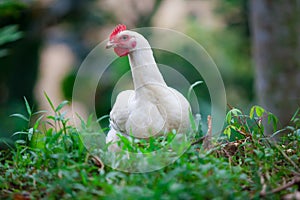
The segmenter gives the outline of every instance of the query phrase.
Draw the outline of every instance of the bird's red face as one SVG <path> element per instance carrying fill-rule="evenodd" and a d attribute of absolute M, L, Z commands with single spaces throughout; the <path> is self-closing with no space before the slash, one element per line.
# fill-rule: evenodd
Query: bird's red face
<path fill-rule="evenodd" d="M 119 25 L 115 27 L 110 36 L 109 40 L 106 46 L 107 50 L 109 48 L 114 48 L 115 53 L 120 57 L 128 55 L 132 49 L 134 49 L 136 46 L 136 40 L 134 36 L 129 34 L 131 33 L 127 31 L 126 30 L 126 26 L 124 25 Z"/>

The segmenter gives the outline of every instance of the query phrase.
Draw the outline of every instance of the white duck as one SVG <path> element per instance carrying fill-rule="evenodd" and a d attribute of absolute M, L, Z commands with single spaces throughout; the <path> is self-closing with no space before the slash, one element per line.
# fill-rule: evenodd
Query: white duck
<path fill-rule="evenodd" d="M 125 25 L 118 25 L 112 32 L 109 38 L 106 48 L 114 48 L 115 53 L 119 56 L 128 56 L 130 64 L 134 86 L 134 90 L 130 90 L 122 91 L 118 96 L 110 114 L 110 130 L 106 138 L 106 143 L 113 142 L 109 147 L 109 151 L 118 151 L 119 148 L 116 143 L 119 140 L 118 133 L 127 136 L 131 135 L 138 139 L 158 136 L 176 129 L 176 133 L 185 133 L 189 130 L 190 126 L 189 118 L 190 106 L 188 102 L 184 96 L 176 90 L 167 86 L 157 66 L 150 46 L 147 40 L 140 34 L 136 32 L 127 30 Z"/>

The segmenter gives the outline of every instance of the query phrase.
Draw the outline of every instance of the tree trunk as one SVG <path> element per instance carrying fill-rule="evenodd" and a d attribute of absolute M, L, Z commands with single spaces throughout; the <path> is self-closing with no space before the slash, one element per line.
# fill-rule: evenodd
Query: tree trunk
<path fill-rule="evenodd" d="M 254 62 L 256 69 L 256 92 L 260 105 L 269 111 L 275 114 L 279 119 L 281 127 L 287 125 L 296 110 L 300 105 L 300 0 L 250 0 L 250 7 L 251 19 Z M 267 133 L 271 133 L 270 129 L 268 129 Z"/>

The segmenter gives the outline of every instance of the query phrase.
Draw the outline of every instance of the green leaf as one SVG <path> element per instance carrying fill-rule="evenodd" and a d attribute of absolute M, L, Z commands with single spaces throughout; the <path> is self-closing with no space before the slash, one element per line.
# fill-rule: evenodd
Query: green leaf
<path fill-rule="evenodd" d="M 32 112 L 28 102 L 25 96 L 24 98 L 25 104 L 28 115 L 31 116 L 32 114 Z"/>
<path fill-rule="evenodd" d="M 278 122 L 279 121 L 277 117 L 273 114 L 272 113 L 268 113 L 268 121 L 269 125 L 271 122 L 273 126 L 273 130 L 276 131 L 277 130 Z"/>
<path fill-rule="evenodd" d="M 57 107 L 55 110 L 55 112 L 56 112 L 60 111 L 63 107 L 69 103 L 69 101 L 64 100 L 66 101 L 61 102 Z"/>
<path fill-rule="evenodd" d="M 26 141 L 24 140 L 17 140 L 16 143 L 19 144 L 26 144 Z"/>
<path fill-rule="evenodd" d="M 296 120 L 295 119 L 297 118 L 297 116 L 300 112 L 300 106 L 296 111 L 291 119 L 292 122 Z"/>
<path fill-rule="evenodd" d="M 266 112 L 265 109 L 261 107 L 256 105 L 257 106 L 253 106 L 250 111 L 249 117 L 251 118 L 249 119 L 253 119 L 254 117 L 254 113 L 255 113 L 257 117 L 262 117 L 265 112 Z"/>
<path fill-rule="evenodd" d="M 253 150 L 258 157 L 260 159 L 264 157 L 264 153 L 258 149 L 253 149 Z"/>
<path fill-rule="evenodd" d="M 86 129 L 87 127 L 87 126 L 83 118 L 77 113 L 76 114 L 76 115 L 79 119 L 81 123 L 81 127 L 82 129 Z"/>
<path fill-rule="evenodd" d="M 109 115 L 103 115 L 102 117 L 98 118 L 96 122 L 98 123 L 102 121 L 102 120 L 110 117 Z"/>
<path fill-rule="evenodd" d="M 256 114 L 258 117 L 262 117 L 265 112 L 265 111 L 262 107 L 258 106 L 255 106 L 255 110 Z"/>
<path fill-rule="evenodd" d="M 61 132 L 57 132 L 59 133 L 52 134 L 51 139 L 50 137 L 50 142 L 48 143 L 52 144 L 50 143 L 55 143 L 57 140 L 58 142 L 58 140 L 62 134 Z"/>
<path fill-rule="evenodd" d="M 24 120 L 28 122 L 29 122 L 29 119 L 25 116 L 21 114 L 13 114 L 9 116 L 12 117 L 16 117 Z"/>
<path fill-rule="evenodd" d="M 131 141 L 126 137 L 120 134 L 117 134 L 117 135 L 120 139 L 121 142 L 124 146 L 125 147 L 130 151 L 131 151 L 135 150 L 133 149 Z"/>
<path fill-rule="evenodd" d="M 15 41 L 21 38 L 22 37 L 22 33 L 18 31 L 18 26 L 16 25 L 8 25 L 10 26 L 5 26 L 5 27 L 0 29 L 0 45 L 2 45 L 6 43 Z"/>
<path fill-rule="evenodd" d="M 57 118 L 53 116 L 47 116 L 47 119 L 50 119 L 54 121 L 57 121 Z"/>
<path fill-rule="evenodd" d="M 231 127 L 229 126 L 227 126 L 223 132 L 226 136 L 227 135 L 228 138 L 232 137 L 231 136 Z"/>
<path fill-rule="evenodd" d="M 49 138 L 52 137 L 53 133 L 53 128 L 48 128 L 45 134 L 47 138 L 48 136 Z"/>
<path fill-rule="evenodd" d="M 35 112 L 31 115 L 36 115 L 46 113 L 49 111 L 43 110 Z"/>
<path fill-rule="evenodd" d="M 91 115 L 93 114 L 89 115 L 87 120 L 86 125 L 87 128 L 92 126 L 93 120 L 93 115 Z M 97 123 L 99 122 L 98 120 Z"/>
<path fill-rule="evenodd" d="M 36 130 L 38 127 L 42 118 L 45 116 L 43 115 L 39 117 L 36 121 L 33 128 Z"/>
<path fill-rule="evenodd" d="M 238 117 L 238 116 L 242 115 L 242 112 L 238 109 L 234 108 L 232 109 L 228 112 L 226 116 L 226 120 L 227 124 L 230 124 L 234 122 L 234 120 L 233 122 L 234 117 Z"/>
<path fill-rule="evenodd" d="M 40 149 L 44 149 L 45 147 L 45 135 L 39 132 L 35 132 L 32 137 L 32 140 L 30 142 L 30 147 Z"/>
<path fill-rule="evenodd" d="M 189 111 L 189 119 L 191 126 L 192 129 L 195 133 L 197 130 L 197 128 L 196 123 L 194 119 L 193 115 L 191 111 Z"/>
<path fill-rule="evenodd" d="M 190 101 L 191 100 L 190 97 L 192 91 L 194 87 L 203 83 L 203 81 L 196 81 L 196 82 L 192 84 L 189 88 L 187 96 L 187 99 Z"/>
<path fill-rule="evenodd" d="M 250 110 L 249 116 L 251 120 L 252 119 L 254 118 L 255 106 L 253 106 Z"/>
<path fill-rule="evenodd" d="M 29 133 L 24 131 L 23 131 L 20 131 L 13 133 L 12 137 L 13 136 L 22 134 L 26 135 Z"/>
<path fill-rule="evenodd" d="M 52 102 L 46 92 L 44 92 L 44 94 L 53 111 L 55 111 L 56 110 Z"/>

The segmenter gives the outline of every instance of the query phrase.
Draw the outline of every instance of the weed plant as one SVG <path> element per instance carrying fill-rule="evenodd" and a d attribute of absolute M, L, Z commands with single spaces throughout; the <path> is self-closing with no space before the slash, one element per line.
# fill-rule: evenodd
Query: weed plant
<path fill-rule="evenodd" d="M 153 172 L 136 174 L 123 172 L 112 169 L 108 166 L 99 166 L 91 156 L 89 152 L 85 147 L 76 128 L 70 125 L 63 108 L 69 103 L 65 101 L 55 107 L 46 94 L 46 97 L 54 114 L 50 115 L 45 111 L 34 112 L 25 98 L 26 115 L 20 114 L 15 114 L 11 116 L 20 118 L 28 122 L 28 127 L 21 131 L 17 132 L 12 136 L 16 139 L 15 146 L 0 152 L 0 199 L 7 199 L 144 199 L 258 199 L 262 196 L 266 199 L 279 199 L 287 195 L 299 193 L 300 159 L 300 115 L 298 110 L 292 118 L 289 126 L 279 130 L 277 128 L 278 121 L 276 117 L 259 106 L 254 106 L 248 115 L 237 109 L 233 108 L 229 111 L 225 119 L 227 124 L 221 137 L 211 141 L 212 148 L 204 150 L 201 143 L 194 142 L 183 155 L 172 164 L 162 169 Z M 152 151 L 166 144 L 173 138 L 172 134 L 167 137 L 136 142 L 132 140 L 121 138 L 120 142 L 125 149 L 140 152 Z M 274 126 L 274 133 L 271 137 L 264 135 L 264 119 Z M 283 132 L 284 136 L 273 139 Z M 82 121 L 83 126 L 88 125 Z"/>

